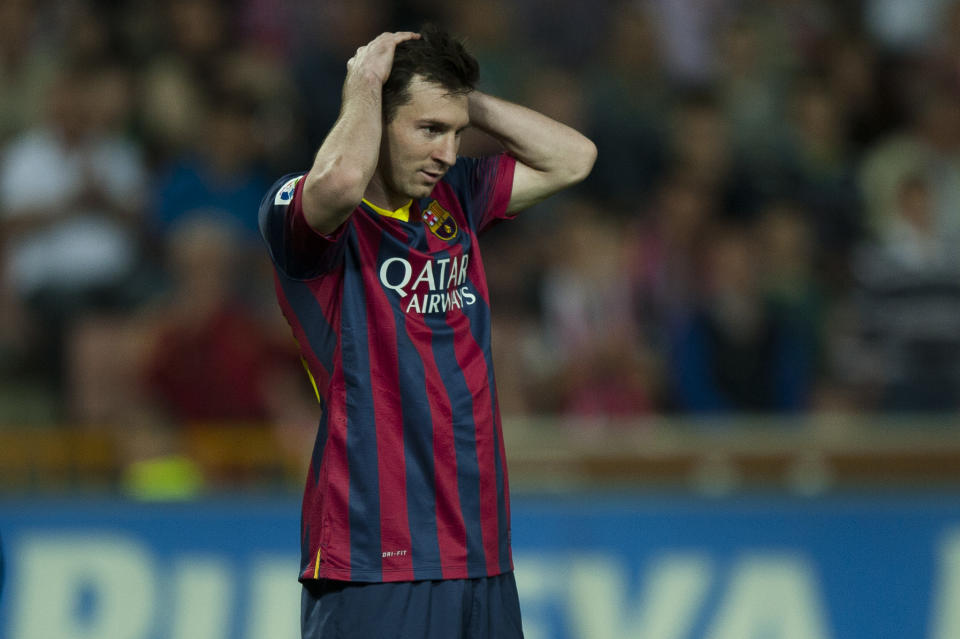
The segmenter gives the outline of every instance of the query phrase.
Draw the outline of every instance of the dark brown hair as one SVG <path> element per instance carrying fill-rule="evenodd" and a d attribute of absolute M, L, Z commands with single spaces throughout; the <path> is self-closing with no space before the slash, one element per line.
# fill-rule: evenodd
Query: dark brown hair
<path fill-rule="evenodd" d="M 384 121 L 389 122 L 395 117 L 397 109 L 410 101 L 409 84 L 413 77 L 419 75 L 425 80 L 442 86 L 451 93 L 468 93 L 474 89 L 479 77 L 479 66 L 475 58 L 466 51 L 462 43 L 435 25 L 427 24 L 420 31 L 421 38 L 402 42 L 396 48 L 391 73 L 383 87 L 382 102 Z"/>

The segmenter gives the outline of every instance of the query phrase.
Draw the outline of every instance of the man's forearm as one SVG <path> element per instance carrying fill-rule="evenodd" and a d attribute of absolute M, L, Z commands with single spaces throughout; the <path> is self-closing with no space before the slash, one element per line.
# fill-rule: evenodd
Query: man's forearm
<path fill-rule="evenodd" d="M 519 162 L 540 174 L 552 192 L 581 181 L 588 175 L 594 163 L 597 151 L 592 141 L 574 129 L 533 110 L 475 90 L 470 96 L 469 107 L 471 124 L 500 141 Z"/>
<path fill-rule="evenodd" d="M 303 207 L 308 223 L 320 232 L 332 232 L 345 220 L 360 201 L 377 165 L 382 131 L 381 98 L 381 84 L 374 80 L 367 82 L 368 86 L 345 87 L 343 106 L 339 117 L 318 151 L 304 184 Z M 357 79 L 357 85 L 364 80 Z"/>

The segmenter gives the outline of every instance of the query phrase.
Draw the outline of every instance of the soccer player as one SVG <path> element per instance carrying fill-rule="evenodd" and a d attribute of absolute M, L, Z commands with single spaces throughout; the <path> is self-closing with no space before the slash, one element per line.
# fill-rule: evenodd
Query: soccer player
<path fill-rule="evenodd" d="M 522 638 L 519 603 L 512 571 L 507 473 L 490 347 L 490 303 L 477 236 L 490 226 L 588 176 L 596 156 L 595 144 L 578 132 L 529 109 L 474 90 L 479 66 L 458 41 L 433 26 L 419 32 L 384 33 L 360 48 L 348 62 L 340 115 L 322 144 L 309 171 L 281 178 L 260 203 L 260 226 L 275 266 L 278 301 L 295 335 L 323 409 L 303 499 L 302 524 L 302 636 L 306 638 L 473 637 Z M 478 160 L 457 157 L 461 133 L 472 125 L 500 140 L 507 152 Z"/>

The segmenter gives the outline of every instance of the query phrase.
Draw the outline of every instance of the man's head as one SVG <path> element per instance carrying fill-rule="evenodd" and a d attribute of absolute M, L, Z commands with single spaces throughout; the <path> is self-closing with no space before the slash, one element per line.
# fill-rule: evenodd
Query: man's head
<path fill-rule="evenodd" d="M 467 52 L 461 43 L 444 31 L 433 25 L 425 25 L 420 32 L 420 38 L 403 42 L 396 47 L 391 73 L 383 87 L 382 102 L 384 120 L 387 124 L 393 120 L 400 105 L 410 103 L 410 84 L 416 75 L 432 84 L 437 84 L 451 94 L 467 94 L 474 89 L 479 77 L 479 67 L 476 59 Z"/>
<path fill-rule="evenodd" d="M 387 206 L 399 207 L 410 198 L 426 197 L 455 161 L 462 131 L 469 125 L 469 96 L 478 77 L 477 61 L 465 51 L 462 45 L 444 32 L 432 27 L 426 27 L 418 38 L 397 45 L 391 74 L 383 88 L 384 131 L 377 174 L 372 185 L 382 190 Z"/>

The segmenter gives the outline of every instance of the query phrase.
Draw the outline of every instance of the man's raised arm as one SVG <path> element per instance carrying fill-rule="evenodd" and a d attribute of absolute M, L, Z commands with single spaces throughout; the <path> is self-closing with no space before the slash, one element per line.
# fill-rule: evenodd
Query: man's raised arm
<path fill-rule="evenodd" d="M 469 113 L 471 124 L 499 140 L 517 160 L 508 212 L 520 211 L 571 185 L 578 183 L 589 175 L 598 151 L 592 141 L 574 129 L 530 109 L 475 90 L 470 94 Z"/>
<path fill-rule="evenodd" d="M 343 223 L 360 202 L 377 166 L 382 134 L 382 89 L 391 72 L 395 48 L 400 43 L 420 36 L 409 31 L 382 34 L 366 45 L 359 48 L 347 64 L 347 72 L 342 92 L 342 103 L 340 115 L 316 154 L 313 165 L 305 179 L 302 200 L 303 211 L 309 225 L 320 233 L 331 233 Z"/>

